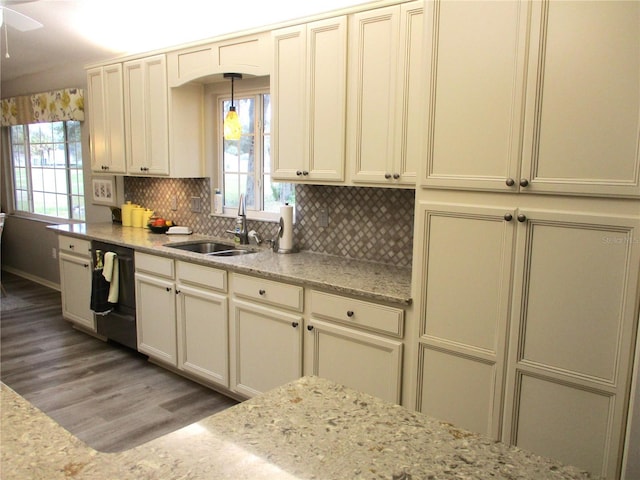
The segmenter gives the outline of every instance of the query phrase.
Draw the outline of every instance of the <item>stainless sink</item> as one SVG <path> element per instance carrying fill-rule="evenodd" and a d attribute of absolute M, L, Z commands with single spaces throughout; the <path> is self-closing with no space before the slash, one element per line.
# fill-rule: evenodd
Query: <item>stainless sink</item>
<path fill-rule="evenodd" d="M 234 245 L 208 241 L 203 241 L 201 242 L 196 242 L 180 244 L 165 244 L 166 247 L 178 249 L 212 256 L 234 256 L 255 253 L 254 250 L 236 248 Z"/>

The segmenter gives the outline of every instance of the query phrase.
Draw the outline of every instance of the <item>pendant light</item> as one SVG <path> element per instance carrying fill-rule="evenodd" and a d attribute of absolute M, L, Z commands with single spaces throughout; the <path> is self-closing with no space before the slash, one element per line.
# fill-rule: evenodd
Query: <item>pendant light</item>
<path fill-rule="evenodd" d="M 241 125 L 234 103 L 234 80 L 237 78 L 242 80 L 242 74 L 236 73 L 224 73 L 223 78 L 231 78 L 231 105 L 224 121 L 224 138 L 227 140 L 239 140 L 241 136 Z"/>

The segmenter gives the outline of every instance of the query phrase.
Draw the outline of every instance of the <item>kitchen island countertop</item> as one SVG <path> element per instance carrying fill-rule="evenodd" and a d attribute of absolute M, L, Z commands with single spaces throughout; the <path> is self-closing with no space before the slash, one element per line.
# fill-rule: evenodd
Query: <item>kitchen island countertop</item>
<path fill-rule="evenodd" d="M 176 244 L 195 241 L 206 240 L 230 243 L 230 239 L 197 234 L 185 235 L 175 235 L 155 234 L 144 228 L 128 227 L 110 223 L 76 224 L 52 225 L 47 228 L 61 234 L 91 240 L 98 240 L 132 248 L 138 251 L 221 268 L 234 272 L 251 274 L 273 279 L 331 291 L 335 293 L 361 297 L 370 300 L 403 305 L 411 305 L 411 269 L 380 263 L 353 259 L 304 251 L 290 254 L 278 254 L 267 248 L 255 248 L 259 251 L 255 254 L 226 257 L 213 257 L 168 247 L 167 244 Z"/>
<path fill-rule="evenodd" d="M 304 377 L 133 449 L 118 453 L 101 453 L 91 449 L 6 386 L 2 384 L 2 479 L 9 480 L 29 478 L 64 479 L 203 479 L 207 478 L 240 480 L 351 479 L 447 479 L 586 479 L 588 475 L 573 468 L 456 428 L 448 424 L 317 377 Z"/>

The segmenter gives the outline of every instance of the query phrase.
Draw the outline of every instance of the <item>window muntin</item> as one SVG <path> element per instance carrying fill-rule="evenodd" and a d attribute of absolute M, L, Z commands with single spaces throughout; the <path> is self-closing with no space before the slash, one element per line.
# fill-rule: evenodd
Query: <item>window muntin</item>
<path fill-rule="evenodd" d="M 14 209 L 19 212 L 66 219 L 85 220 L 84 191 L 81 139 L 81 127 L 79 121 L 61 121 L 57 122 L 10 126 L 11 162 L 14 196 Z"/>
<path fill-rule="evenodd" d="M 233 214 L 238 206 L 240 193 L 245 194 L 245 205 L 249 215 L 252 211 L 256 215 L 275 219 L 281 205 L 285 203 L 295 204 L 295 189 L 293 184 L 271 181 L 270 131 L 271 107 L 269 93 L 259 92 L 251 95 L 246 94 L 234 97 L 234 102 L 242 127 L 242 137 L 238 140 L 223 140 L 222 156 L 223 200 L 226 213 Z M 231 104 L 230 98 L 221 97 L 219 103 L 221 124 Z"/>

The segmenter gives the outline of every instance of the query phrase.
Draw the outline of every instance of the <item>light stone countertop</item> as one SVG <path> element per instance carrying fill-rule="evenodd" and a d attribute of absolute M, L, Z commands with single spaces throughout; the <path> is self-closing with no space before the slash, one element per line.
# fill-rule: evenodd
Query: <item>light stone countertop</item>
<path fill-rule="evenodd" d="M 131 450 L 118 453 L 100 453 L 91 449 L 6 386 L 2 385 L 2 418 L 1 463 L 3 480 L 44 479 L 159 479 L 232 479 L 236 480 L 355 479 L 428 479 L 437 480 L 470 479 L 549 480 L 590 478 L 587 473 L 460 429 L 318 377 L 304 377 Z"/>
<path fill-rule="evenodd" d="M 139 251 L 222 268 L 231 271 L 250 274 L 297 284 L 376 301 L 404 305 L 411 305 L 411 269 L 373 262 L 356 260 L 336 256 L 307 252 L 301 252 L 289 254 L 278 254 L 267 248 L 258 248 L 258 253 L 231 257 L 213 257 L 167 247 L 166 244 L 208 240 L 232 243 L 230 239 L 195 234 L 189 235 L 175 235 L 155 234 L 144 228 L 128 227 L 110 223 L 97 224 L 72 224 L 48 226 L 58 233 L 91 240 L 99 240 L 133 248 Z"/>

